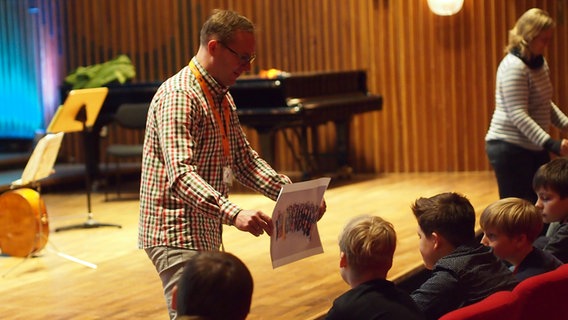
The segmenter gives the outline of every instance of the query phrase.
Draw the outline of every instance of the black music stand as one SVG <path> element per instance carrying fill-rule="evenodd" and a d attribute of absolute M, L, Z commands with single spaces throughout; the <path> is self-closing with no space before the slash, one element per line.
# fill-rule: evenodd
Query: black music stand
<path fill-rule="evenodd" d="M 74 229 L 107 227 L 116 227 L 121 228 L 122 226 L 117 224 L 103 223 L 98 222 L 93 219 L 93 214 L 91 210 L 91 178 L 88 171 L 87 162 L 88 132 L 92 127 L 96 119 L 104 101 L 108 93 L 108 88 L 104 87 L 99 88 L 79 89 L 70 91 L 63 105 L 60 106 L 46 131 L 49 132 L 75 132 L 79 131 L 83 132 L 85 156 L 85 176 L 88 214 L 87 219 L 84 223 L 54 229 L 56 232 Z"/>

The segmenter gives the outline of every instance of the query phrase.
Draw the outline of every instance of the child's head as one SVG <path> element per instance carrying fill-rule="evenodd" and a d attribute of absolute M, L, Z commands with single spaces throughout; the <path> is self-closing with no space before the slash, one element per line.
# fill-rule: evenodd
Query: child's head
<path fill-rule="evenodd" d="M 439 259 L 453 251 L 457 247 L 464 244 L 475 242 L 475 212 L 473 207 L 467 198 L 456 193 L 443 193 L 429 198 L 420 198 L 416 200 L 412 207 L 413 212 L 418 222 L 418 233 L 420 240 L 420 249 L 425 265 L 428 269 L 432 269 L 435 264 Z"/>
<path fill-rule="evenodd" d="M 253 293 L 253 281 L 251 273 L 243 262 L 231 253 L 219 251 L 203 251 L 188 261 L 174 290 L 172 307 L 177 310 L 178 316 L 197 316 L 212 320 L 216 319 L 223 320 L 241 320 L 246 318 L 249 312 Z"/>
<path fill-rule="evenodd" d="M 559 157 L 554 159 L 540 167 L 533 178 L 533 188 L 538 197 L 536 206 L 541 212 L 543 221 L 547 223 L 552 222 L 564 222 L 568 217 L 568 159 Z"/>
<path fill-rule="evenodd" d="M 535 206 L 526 200 L 518 198 L 506 198 L 497 201 L 489 205 L 482 213 L 480 217 L 480 225 L 484 233 L 482 240 L 483 245 L 492 247 L 495 255 L 504 260 L 508 261 L 514 265 L 518 265 L 532 248 L 533 241 L 537 238 L 541 231 L 543 225 L 542 218 Z"/>
<path fill-rule="evenodd" d="M 368 216 L 366 215 L 353 218 L 349 221 L 340 235 L 339 240 L 341 274 L 344 280 L 353 287 L 362 281 L 371 279 L 361 279 L 361 277 L 380 278 L 385 278 L 388 271 L 392 266 L 393 255 L 396 248 L 396 234 L 392 224 L 377 216 Z"/>

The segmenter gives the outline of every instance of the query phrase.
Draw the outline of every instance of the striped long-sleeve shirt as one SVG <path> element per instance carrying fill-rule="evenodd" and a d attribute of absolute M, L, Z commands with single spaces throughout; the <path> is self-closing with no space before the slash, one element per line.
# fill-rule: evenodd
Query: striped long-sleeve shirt
<path fill-rule="evenodd" d="M 553 91 L 546 60 L 542 67 L 537 69 L 531 69 L 518 57 L 510 53 L 503 58 L 498 68 L 496 79 L 496 107 L 485 140 L 502 140 L 520 146 L 526 149 L 537 151 L 542 150 L 545 145 L 551 138 L 548 132 L 551 124 L 559 128 L 568 128 L 568 118 L 551 100 Z"/>
<path fill-rule="evenodd" d="M 231 224 L 235 215 L 242 210 L 228 199 L 229 188 L 223 181 L 223 167 L 229 164 L 235 176 L 242 184 L 275 200 L 282 186 L 290 182 L 289 178 L 276 172 L 252 149 L 241 128 L 236 111 L 236 107 L 227 87 L 219 85 L 199 64 L 194 57 L 195 65 L 204 78 L 215 102 L 215 106 L 209 106 L 199 83 L 189 67 L 184 68 L 161 85 L 151 103 L 147 120 L 140 193 L 139 247 L 167 246 L 197 250 L 217 250 L 221 243 L 222 224 Z M 230 106 L 229 141 L 230 153 L 228 160 L 224 153 L 220 129 L 211 108 L 217 108 L 223 118 L 222 101 L 226 95 Z"/>

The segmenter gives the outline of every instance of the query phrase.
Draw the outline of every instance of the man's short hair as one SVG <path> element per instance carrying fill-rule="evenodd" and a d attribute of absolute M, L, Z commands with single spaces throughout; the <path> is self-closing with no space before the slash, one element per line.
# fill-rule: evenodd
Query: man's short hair
<path fill-rule="evenodd" d="M 528 201 L 523 199 L 511 197 L 499 200 L 489 205 L 482 213 L 480 217 L 480 225 L 483 230 L 494 228 L 510 237 L 524 234 L 531 243 L 538 237 L 542 229 L 543 225 L 542 217 L 534 205 Z"/>
<path fill-rule="evenodd" d="M 541 188 L 548 189 L 555 192 L 562 198 L 566 198 L 568 195 L 568 159 L 562 157 L 558 157 L 543 165 L 536 172 L 533 179 L 533 189 L 536 191 Z"/>
<path fill-rule="evenodd" d="M 422 197 L 416 200 L 412 207 L 413 212 L 417 220 L 420 227 L 426 236 L 429 237 L 434 232 L 442 236 L 455 247 L 475 241 L 475 212 L 473 207 L 466 197 L 457 193 L 449 192 L 439 194 L 429 198 Z"/>
<path fill-rule="evenodd" d="M 370 268 L 374 269 L 378 266 L 384 266 L 391 263 L 396 246 L 396 234 L 392 224 L 377 216 L 370 216 L 364 215 L 352 219 L 345 227 L 339 238 L 339 245 L 340 249 L 346 256 L 347 261 L 350 267 L 356 271 L 364 271 Z"/>
<path fill-rule="evenodd" d="M 253 288 L 253 280 L 250 272 L 244 263 L 235 256 L 226 252 L 206 251 L 199 253 L 187 262 L 178 284 L 177 303 L 177 315 L 182 316 L 200 316 L 209 320 L 241 320 L 246 318 L 250 310 Z"/>
<path fill-rule="evenodd" d="M 242 31 L 254 33 L 255 28 L 253 23 L 247 18 L 233 11 L 216 9 L 209 17 L 202 27 L 200 34 L 200 43 L 202 46 L 206 45 L 211 39 L 215 39 L 223 43 L 228 44 L 231 42 L 236 31 Z"/>

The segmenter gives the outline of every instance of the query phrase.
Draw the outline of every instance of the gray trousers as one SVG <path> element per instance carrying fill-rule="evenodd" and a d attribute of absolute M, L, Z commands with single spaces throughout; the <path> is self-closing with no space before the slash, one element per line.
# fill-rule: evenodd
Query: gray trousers
<path fill-rule="evenodd" d="M 172 309 L 172 294 L 174 286 L 176 285 L 188 260 L 189 260 L 199 252 L 197 251 L 185 249 L 161 246 L 148 248 L 145 251 L 150 259 L 153 263 L 161 279 L 170 318 L 172 320 L 176 319 L 176 311 Z"/>

